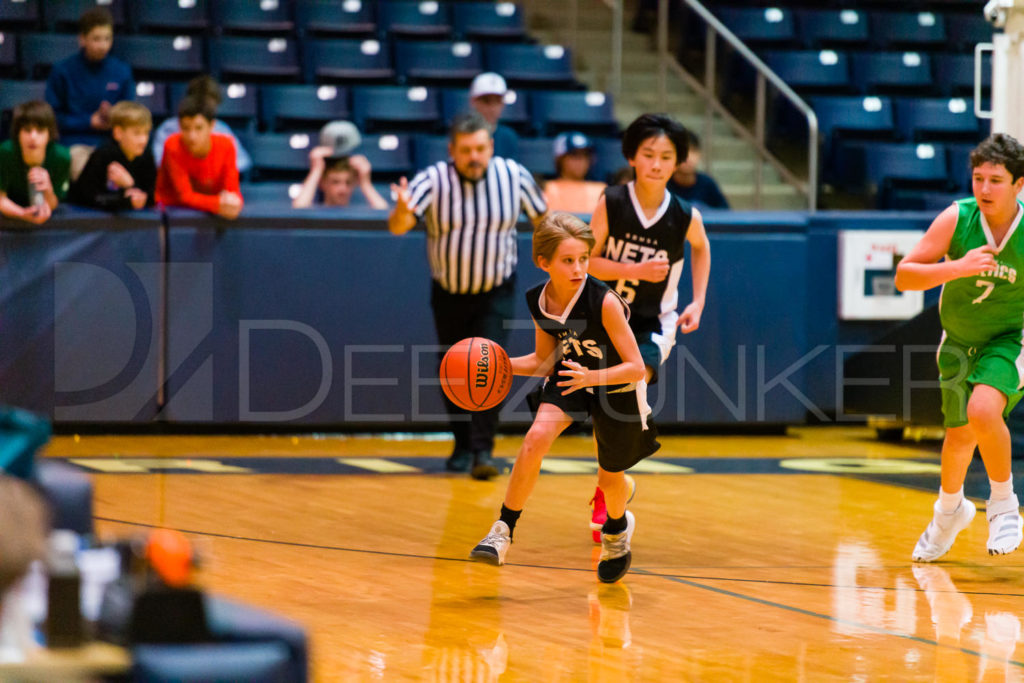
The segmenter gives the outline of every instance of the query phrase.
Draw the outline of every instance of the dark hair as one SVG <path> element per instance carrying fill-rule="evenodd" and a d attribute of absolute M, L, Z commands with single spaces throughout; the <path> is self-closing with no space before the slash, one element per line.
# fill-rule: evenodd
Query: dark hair
<path fill-rule="evenodd" d="M 79 19 L 79 35 L 85 36 L 95 28 L 100 27 L 109 27 L 113 28 L 114 22 L 112 15 L 109 10 L 103 7 L 93 7 L 82 14 Z"/>
<path fill-rule="evenodd" d="M 701 142 L 699 137 L 696 133 L 689 129 L 687 129 L 687 136 L 688 144 L 689 148 L 699 150 L 701 149 Z"/>
<path fill-rule="evenodd" d="M 647 139 L 663 136 L 667 137 L 675 149 L 677 162 L 685 159 L 688 152 L 688 131 L 682 124 L 665 114 L 654 114 L 648 113 L 640 116 L 629 125 L 624 134 L 622 142 L 622 152 L 626 159 L 630 160 L 634 158 L 640 145 Z"/>
<path fill-rule="evenodd" d="M 211 122 L 216 118 L 216 102 L 209 97 L 198 95 L 187 95 L 181 101 L 178 106 L 178 117 L 190 117 L 201 115 Z"/>
<path fill-rule="evenodd" d="M 456 136 L 462 134 L 472 134 L 485 129 L 489 135 L 493 135 L 494 128 L 482 115 L 475 111 L 461 113 L 455 117 L 451 125 L 450 134 L 450 139 L 453 143 Z"/>
<path fill-rule="evenodd" d="M 1004 165 L 1011 176 L 1012 182 L 1016 182 L 1020 177 L 1024 176 L 1024 146 L 1009 134 L 997 133 L 991 135 L 979 144 L 970 154 L 970 165 L 972 170 L 987 162 L 996 165 Z"/>
<path fill-rule="evenodd" d="M 58 132 L 55 113 L 51 106 L 47 102 L 40 100 L 32 100 L 18 105 L 14 108 L 10 126 L 11 138 L 16 141 L 21 130 L 28 127 L 35 127 L 47 130 L 49 134 L 49 143 L 58 140 Z"/>
<path fill-rule="evenodd" d="M 219 107 L 222 100 L 222 96 L 220 87 L 216 80 L 210 75 L 204 74 L 195 77 L 189 81 L 186 89 L 185 96 L 194 95 L 211 99 L 215 102 L 215 107 Z"/>

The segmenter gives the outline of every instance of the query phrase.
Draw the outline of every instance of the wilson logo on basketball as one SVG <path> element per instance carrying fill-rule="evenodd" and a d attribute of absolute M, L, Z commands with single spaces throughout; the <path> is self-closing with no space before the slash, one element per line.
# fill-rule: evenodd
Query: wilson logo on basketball
<path fill-rule="evenodd" d="M 490 361 L 490 348 L 488 344 L 479 344 L 479 357 L 476 362 L 475 385 L 479 389 L 487 386 L 489 377 Z"/>

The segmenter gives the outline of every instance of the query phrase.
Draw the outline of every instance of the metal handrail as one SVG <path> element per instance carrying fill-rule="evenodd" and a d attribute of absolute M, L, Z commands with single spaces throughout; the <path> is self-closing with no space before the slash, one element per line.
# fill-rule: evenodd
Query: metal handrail
<path fill-rule="evenodd" d="M 818 120 L 810 106 L 802 99 L 737 37 L 697 0 L 681 0 L 703 19 L 708 28 L 705 46 L 705 83 L 701 84 L 694 78 L 667 52 L 667 31 L 659 25 L 658 38 L 659 59 L 664 62 L 702 95 L 708 106 L 705 128 L 706 148 L 711 145 L 711 132 L 712 108 L 729 123 L 741 137 L 755 144 L 759 153 L 756 161 L 755 186 L 756 202 L 760 205 L 763 170 L 761 160 L 765 157 L 790 182 L 799 188 L 807 197 L 810 212 L 816 211 L 818 186 Z M 766 82 L 769 82 L 803 114 L 807 121 L 809 134 L 808 151 L 808 179 L 805 185 L 767 150 L 765 143 Z M 720 36 L 757 71 L 755 99 L 755 128 L 753 134 L 725 109 L 715 94 L 715 75 L 717 70 L 715 43 L 716 34 Z M 658 16 L 660 24 L 667 21 L 669 0 L 659 0 Z M 665 101 L 666 93 L 659 93 L 661 101 Z"/>

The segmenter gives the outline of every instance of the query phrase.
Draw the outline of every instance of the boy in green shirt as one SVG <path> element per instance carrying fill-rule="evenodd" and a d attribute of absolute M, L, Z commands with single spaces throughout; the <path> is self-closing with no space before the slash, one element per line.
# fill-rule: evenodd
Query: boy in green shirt
<path fill-rule="evenodd" d="M 11 139 L 0 144 L 0 215 L 37 224 L 45 222 L 66 194 L 69 185 L 70 157 L 67 148 L 56 143 L 57 136 L 56 117 L 50 105 L 42 101 L 28 101 L 14 108 L 11 126 Z"/>
<path fill-rule="evenodd" d="M 1024 525 L 1012 483 L 1010 434 L 1004 418 L 1024 394 L 1024 356 L 1021 337 L 1024 326 L 1024 230 L 1018 230 L 1024 213 L 1024 203 L 1016 199 L 1024 187 L 1024 146 L 1007 134 L 993 134 L 970 153 L 973 197 L 956 201 L 935 219 L 923 238 L 897 266 L 896 287 L 902 290 L 924 290 L 942 284 L 939 308 L 943 334 L 937 355 L 946 432 L 941 455 L 941 486 L 933 518 L 913 549 L 913 561 L 931 562 L 940 558 L 951 548 L 957 534 L 969 525 L 975 514 L 975 505 L 963 496 L 963 482 L 977 446 L 990 481 L 991 495 L 985 507 L 989 523 L 988 552 L 994 555 L 1012 552 L 1021 544 Z"/>

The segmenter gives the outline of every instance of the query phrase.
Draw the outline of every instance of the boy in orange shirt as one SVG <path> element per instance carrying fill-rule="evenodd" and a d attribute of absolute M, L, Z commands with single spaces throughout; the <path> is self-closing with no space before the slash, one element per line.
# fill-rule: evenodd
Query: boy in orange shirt
<path fill-rule="evenodd" d="M 167 138 L 156 184 L 156 201 L 166 206 L 181 206 L 209 212 L 228 219 L 236 219 L 243 207 L 234 145 L 230 137 L 212 132 L 215 115 L 215 103 L 210 99 L 197 96 L 186 96 L 179 105 L 178 112 L 181 130 Z"/>

